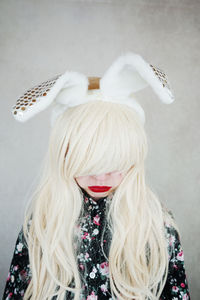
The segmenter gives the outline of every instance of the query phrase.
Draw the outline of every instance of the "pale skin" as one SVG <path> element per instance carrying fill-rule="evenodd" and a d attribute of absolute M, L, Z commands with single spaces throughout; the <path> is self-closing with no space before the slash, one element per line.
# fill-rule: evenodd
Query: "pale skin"
<path fill-rule="evenodd" d="M 98 175 L 91 175 L 75 177 L 75 179 L 78 185 L 87 192 L 90 196 L 96 200 L 100 199 L 100 198 L 108 196 L 111 193 L 118 187 L 128 171 L 113 171 L 115 172 L 106 173 Z M 97 192 L 91 191 L 88 187 L 91 186 L 107 186 L 111 187 L 111 189 L 107 191 L 101 192 Z"/>

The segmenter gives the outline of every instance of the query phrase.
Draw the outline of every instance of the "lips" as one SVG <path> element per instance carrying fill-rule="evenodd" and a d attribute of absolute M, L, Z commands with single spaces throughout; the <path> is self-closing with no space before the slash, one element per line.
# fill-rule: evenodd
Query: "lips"
<path fill-rule="evenodd" d="M 111 189 L 111 187 L 107 186 L 88 186 L 88 187 L 91 191 L 99 193 L 97 192 L 105 192 Z"/>

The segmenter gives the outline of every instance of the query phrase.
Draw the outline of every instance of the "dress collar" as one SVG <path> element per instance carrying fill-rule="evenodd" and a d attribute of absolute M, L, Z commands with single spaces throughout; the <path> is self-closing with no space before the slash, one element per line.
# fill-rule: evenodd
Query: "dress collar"
<path fill-rule="evenodd" d="M 110 203 L 110 201 L 112 198 L 114 193 L 110 193 L 108 196 L 100 198 L 97 200 L 88 194 L 85 190 L 81 188 L 82 194 L 84 199 L 84 203 L 85 207 L 89 208 L 90 207 L 94 208 L 92 209 L 97 209 L 102 208 L 106 206 L 106 204 Z"/>

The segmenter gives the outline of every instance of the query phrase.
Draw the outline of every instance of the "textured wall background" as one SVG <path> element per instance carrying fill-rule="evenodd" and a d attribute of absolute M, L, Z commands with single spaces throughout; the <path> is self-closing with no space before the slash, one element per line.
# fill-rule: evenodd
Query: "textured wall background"
<path fill-rule="evenodd" d="M 0 234 L 1 245 L 0 249 L 0 295 L 3 291 L 15 243 L 22 222 L 25 204 L 36 182 L 42 160 L 47 148 L 50 127 L 49 123 L 50 111 L 47 110 L 24 124 L 15 121 L 10 112 L 18 97 L 27 89 L 69 69 L 82 72 L 89 76 L 102 74 L 119 55 L 127 51 L 132 51 L 140 54 L 149 62 L 167 72 L 177 100 L 168 106 L 160 102 L 149 87 L 138 95 L 146 114 L 146 129 L 149 141 L 149 153 L 146 164 L 147 180 L 159 197 L 173 212 L 182 234 L 182 241 L 185 257 L 185 263 L 192 299 L 198 300 L 200 292 L 199 283 L 200 272 L 199 208 L 200 164 L 199 101 L 200 23 L 199 19 L 200 5 L 199 0 L 170 0 L 166 1 L 156 0 L 83 0 L 71 1 L 58 0 L 28 1 L 0 0 L 0 54 L 1 106 L 1 146 L 0 217 L 1 221 Z"/>

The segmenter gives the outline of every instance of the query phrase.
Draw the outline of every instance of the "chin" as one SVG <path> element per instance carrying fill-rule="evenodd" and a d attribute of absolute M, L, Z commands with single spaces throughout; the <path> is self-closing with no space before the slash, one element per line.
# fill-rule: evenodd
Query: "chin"
<path fill-rule="evenodd" d="M 95 198 L 100 198 L 108 195 L 110 191 L 108 192 L 100 192 L 96 193 L 91 191 L 91 190 L 86 191 L 88 192 L 88 194 Z"/>

